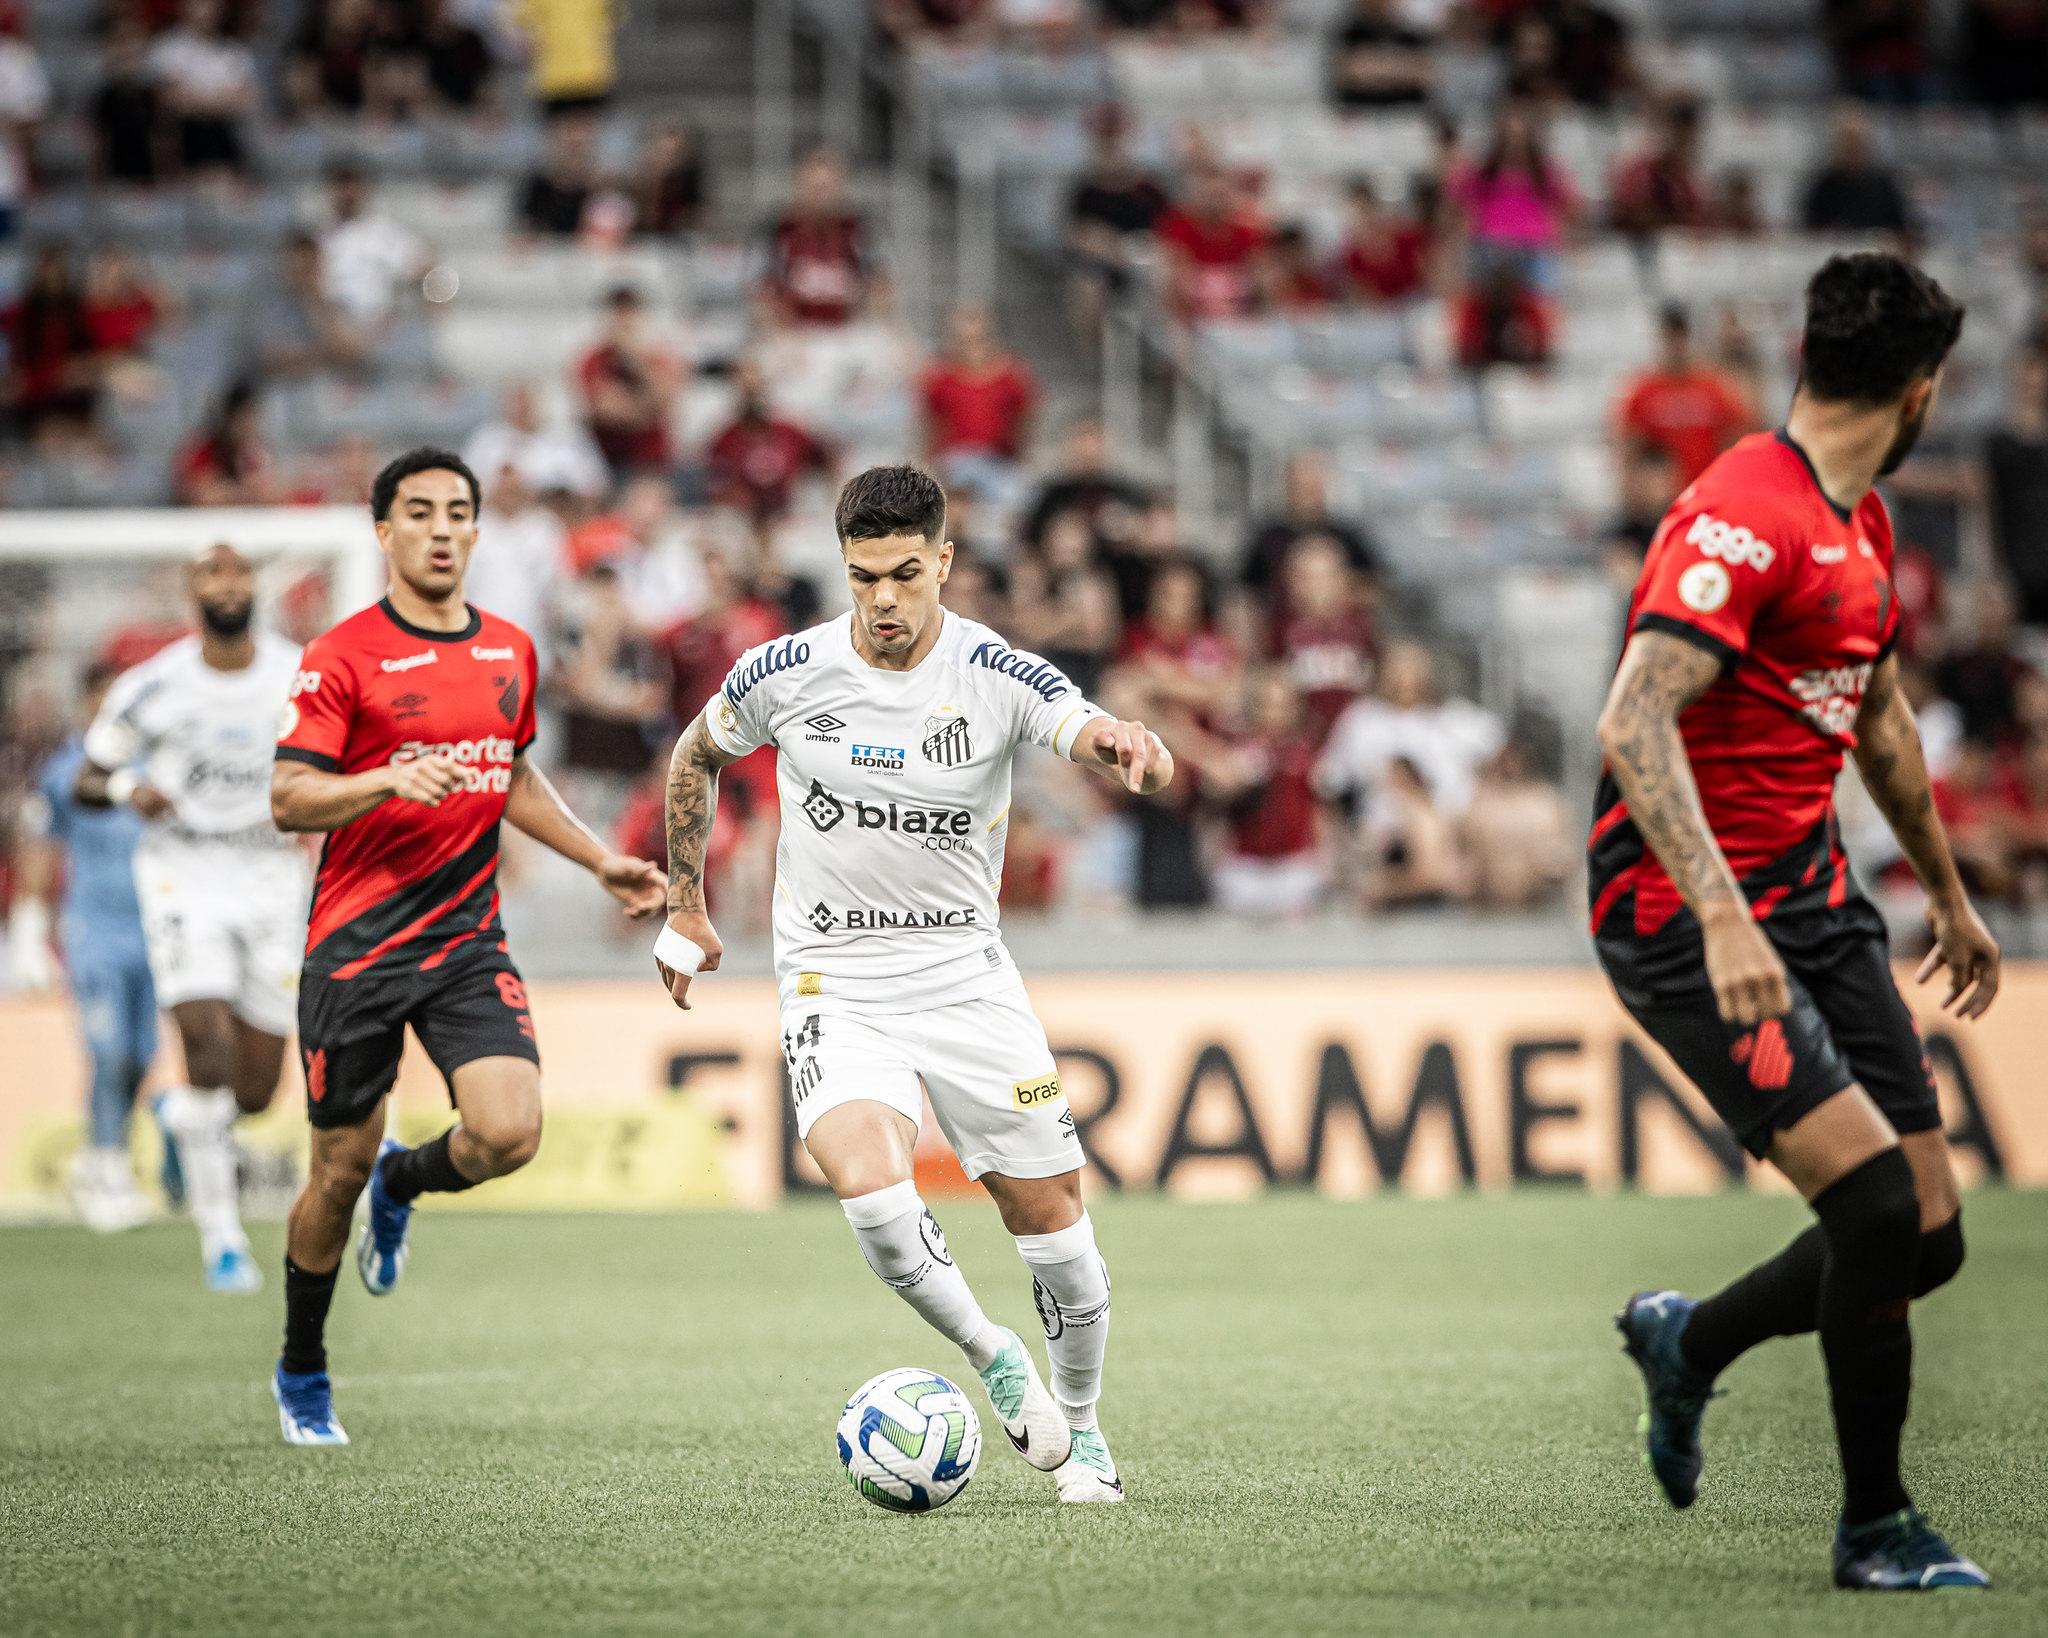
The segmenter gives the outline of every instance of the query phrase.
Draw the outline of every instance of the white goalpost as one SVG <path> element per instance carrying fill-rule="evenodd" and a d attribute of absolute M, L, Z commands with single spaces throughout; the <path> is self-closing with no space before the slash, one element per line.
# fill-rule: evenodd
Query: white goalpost
<path fill-rule="evenodd" d="M 17 679 L 16 687 L 42 676 L 67 692 L 69 678 L 47 679 L 51 668 L 73 676 L 114 630 L 133 625 L 171 626 L 190 620 L 176 570 L 199 550 L 219 542 L 231 543 L 258 564 L 259 618 L 273 629 L 300 640 L 377 599 L 385 574 L 366 506 L 306 507 L 14 511 L 0 514 L 0 620 L 28 675 Z"/>

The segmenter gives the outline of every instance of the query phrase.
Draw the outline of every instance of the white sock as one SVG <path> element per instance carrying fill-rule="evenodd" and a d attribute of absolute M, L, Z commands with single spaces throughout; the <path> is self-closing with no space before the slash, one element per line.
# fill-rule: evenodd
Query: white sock
<path fill-rule="evenodd" d="M 961 1347 L 977 1372 L 987 1366 L 1001 1349 L 1002 1333 L 990 1323 L 950 1255 L 942 1232 L 912 1183 L 908 1181 L 840 1202 L 870 1268 L 933 1327 Z"/>
<path fill-rule="evenodd" d="M 163 1102 L 164 1121 L 177 1140 L 188 1206 L 200 1236 L 202 1257 L 209 1262 L 227 1247 L 248 1248 L 239 1215 L 235 1155 L 229 1132 L 238 1110 L 232 1093 L 225 1088 L 201 1089 L 180 1086 L 171 1090 Z"/>
<path fill-rule="evenodd" d="M 1032 1273 L 1034 1302 L 1045 1328 L 1052 1374 L 1051 1389 L 1073 1427 L 1093 1427 L 1102 1377 L 1110 1312 L 1110 1286 L 1105 1263 L 1098 1252 L 1091 1220 L 1085 1212 L 1077 1222 L 1052 1234 L 1016 1236 L 1019 1252 Z"/>

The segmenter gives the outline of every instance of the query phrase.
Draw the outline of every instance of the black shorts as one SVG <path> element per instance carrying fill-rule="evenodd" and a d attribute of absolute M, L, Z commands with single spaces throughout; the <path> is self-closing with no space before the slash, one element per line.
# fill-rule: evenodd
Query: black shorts
<path fill-rule="evenodd" d="M 1835 909 L 1766 921 L 1763 926 L 1787 968 L 1792 1004 L 1787 1014 L 1746 1031 L 1721 1019 L 1706 973 L 1699 929 L 1690 916 L 1651 939 L 1597 938 L 1599 958 L 1626 1009 L 1702 1092 L 1722 1120 L 1750 1153 L 1762 1159 L 1776 1134 L 1849 1085 L 1860 1084 L 1899 1134 L 1939 1129 L 1941 1121 L 1932 1071 L 1918 1030 L 1893 978 L 1883 920 L 1866 900 L 1855 899 Z"/>
<path fill-rule="evenodd" d="M 373 1117 L 396 1080 L 407 1024 L 444 1077 L 451 1079 L 460 1066 L 485 1057 L 515 1057 L 540 1062 L 524 983 L 506 952 L 486 948 L 456 966 L 425 974 L 413 972 L 381 977 L 373 970 L 342 981 L 306 973 L 299 995 L 299 1028 L 310 1124 L 325 1129 L 356 1126 Z"/>

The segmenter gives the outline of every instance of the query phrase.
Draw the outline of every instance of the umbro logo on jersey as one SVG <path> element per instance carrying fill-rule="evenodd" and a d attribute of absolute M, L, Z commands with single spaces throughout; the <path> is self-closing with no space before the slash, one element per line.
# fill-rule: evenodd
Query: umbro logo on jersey
<path fill-rule="evenodd" d="M 395 719 L 402 721 L 412 720 L 424 715 L 430 700 L 428 695 L 417 692 L 407 692 L 394 698 L 392 703 Z"/>
<path fill-rule="evenodd" d="M 412 670 L 418 667 L 438 663 L 438 655 L 435 650 L 430 649 L 420 653 L 396 659 L 385 659 L 380 662 L 381 671 L 388 673 L 398 673 Z"/>
<path fill-rule="evenodd" d="M 805 815 L 820 833 L 828 832 L 838 825 L 845 816 L 845 805 L 814 780 L 806 797 L 801 806 Z"/>
<path fill-rule="evenodd" d="M 972 757 L 968 720 L 949 707 L 924 720 L 927 736 L 920 747 L 927 760 L 945 767 L 958 766 Z"/>
<path fill-rule="evenodd" d="M 821 713 L 805 719 L 805 725 L 823 734 L 835 734 L 846 727 L 846 722 L 829 713 Z"/>

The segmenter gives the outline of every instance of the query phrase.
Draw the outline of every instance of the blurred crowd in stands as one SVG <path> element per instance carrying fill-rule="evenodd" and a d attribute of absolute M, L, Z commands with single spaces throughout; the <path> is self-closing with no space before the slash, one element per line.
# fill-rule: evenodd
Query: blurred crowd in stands
<path fill-rule="evenodd" d="M 283 30 L 256 0 L 124 0 L 93 21 L 91 73 L 67 65 L 65 118 L 87 134 L 91 230 L 39 224 L 43 140 L 60 100 L 18 14 L 0 0 L 0 252 L 17 271 L 4 311 L 4 476 L 9 504 L 358 505 L 396 433 L 349 406 L 402 402 L 463 449 L 486 489 L 471 597 L 535 630 L 547 659 L 549 761 L 634 846 L 659 854 L 659 767 L 668 743 L 744 648 L 842 608 L 824 518 L 832 484 L 872 458 L 923 458 L 949 486 L 958 554 L 949 604 L 1051 658 L 1106 705 L 1161 729 L 1186 770 L 1164 801 L 1131 805 L 1065 769 L 1038 769 L 1019 787 L 1004 894 L 1015 913 L 1079 902 L 1221 907 L 1246 914 L 1561 906 L 1577 869 L 1579 793 L 1560 792 L 1548 725 L 1506 720 L 1472 702 L 1471 668 L 1437 642 L 1373 527 L 1337 503 L 1329 459 L 1305 449 L 1287 463 L 1282 505 L 1230 540 L 1183 516 L 1155 470 L 1117 463 L 1091 404 L 1049 402 L 1043 363 L 1018 356 L 985 306 L 955 307 L 927 351 L 903 325 L 886 247 L 839 152 L 804 154 L 769 221 L 746 221 L 685 110 L 621 110 L 611 8 L 593 0 L 314 0 Z M 1869 107 L 1962 98 L 1999 111 L 2048 104 L 2048 13 L 2024 0 L 1971 0 L 1940 50 L 1917 0 L 1828 0 L 1820 7 L 1843 101 L 1792 217 L 1773 220 L 1744 169 L 1707 169 L 1698 96 L 1644 75 L 1627 13 L 1589 0 L 1355 0 L 1327 34 L 1327 98 L 1347 115 L 1483 104 L 1483 122 L 1437 119 L 1435 151 L 1403 190 L 1351 179 L 1338 243 L 1270 206 L 1266 177 L 1225 163 L 1193 119 L 1166 164 L 1140 159 L 1128 109 L 1106 101 L 1090 117 L 1091 157 L 1066 197 L 1061 268 L 1077 343 L 1092 350 L 1106 312 L 1153 291 L 1170 323 L 1418 308 L 1444 313 L 1451 357 L 1465 371 L 1543 370 L 1571 319 L 1563 259 L 1596 241 L 1644 247 L 1671 230 L 1747 243 L 1786 229 L 1920 241 L 1917 196 L 1882 152 Z M 1988 437 L 1916 461 L 1900 494 L 1984 518 L 2002 580 L 1979 580 L 1902 530 L 1907 662 L 1948 816 L 1974 882 L 1988 896 L 2048 905 L 2048 696 L 2027 631 L 2048 616 L 2048 215 L 2022 235 L 2032 339 L 2012 362 L 2010 411 Z M 282 184 L 266 168 L 295 132 L 390 133 L 442 122 L 523 159 L 481 164 L 507 278 L 561 251 L 631 269 L 642 252 L 706 267 L 741 246 L 735 323 L 710 323 L 631 271 L 575 296 L 589 331 L 562 369 L 463 371 L 446 342 L 467 290 L 493 270 L 385 198 L 389 179 L 344 141 Z M 1774 376 L 1740 311 L 1672 305 L 1612 408 L 1613 527 L 1583 557 L 1625 590 L 1670 499 L 1733 439 L 1775 421 Z M 1251 0 L 877 0 L 875 23 L 905 53 L 991 42 L 1056 53 L 1105 37 L 1189 44 L 1280 29 L 1284 7 Z M 222 243 L 157 256 L 106 229 L 105 202 L 172 199 L 231 213 L 266 195 L 285 202 L 224 322 L 207 282 Z M 774 789 L 757 756 L 732 776 L 710 873 L 737 922 L 765 918 Z M 64 727 L 38 634 L 33 575 L 8 581 L 8 787 Z M 1559 111 L 1627 112 L 1640 132 L 1592 205 L 1547 147 Z M 209 376 L 180 341 L 205 330 Z"/>

